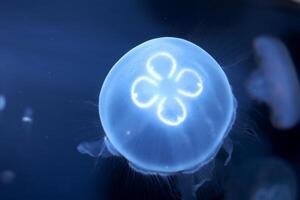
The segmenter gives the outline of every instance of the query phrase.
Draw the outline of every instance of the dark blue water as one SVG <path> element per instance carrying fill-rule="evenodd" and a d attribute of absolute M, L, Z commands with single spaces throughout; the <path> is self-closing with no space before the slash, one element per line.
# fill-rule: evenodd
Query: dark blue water
<path fill-rule="evenodd" d="M 77 152 L 76 147 L 82 140 L 93 138 L 104 134 L 100 124 L 97 105 L 101 85 L 106 75 L 115 62 L 131 48 L 149 39 L 164 36 L 178 36 L 194 42 L 208 51 L 219 61 L 228 75 L 242 110 L 238 116 L 238 122 L 254 130 L 253 124 L 258 119 L 247 113 L 258 112 L 262 119 L 267 121 L 268 112 L 265 107 L 252 108 L 242 83 L 253 68 L 251 45 L 253 37 L 262 33 L 270 33 L 281 37 L 291 44 L 296 62 L 300 55 L 299 47 L 295 46 L 294 40 L 299 41 L 300 25 L 299 11 L 292 5 L 247 3 L 236 0 L 223 3 L 213 2 L 202 4 L 196 1 L 145 1 L 123 0 L 99 1 L 94 0 L 82 1 L 16 1 L 0 1 L 0 93 L 6 96 L 7 106 L 0 116 L 0 171 L 11 170 L 15 176 L 10 184 L 0 184 L 0 200 L 17 200 L 21 199 L 36 200 L 48 200 L 125 199 L 180 199 L 178 192 L 168 190 L 166 185 L 155 178 L 146 178 L 129 170 L 124 160 L 112 158 L 96 161 Z M 271 124 L 262 124 L 259 133 L 267 135 L 268 144 L 274 143 L 269 153 L 283 158 L 292 164 L 295 169 L 299 169 L 299 146 L 296 141 L 300 142 L 299 127 L 286 133 L 290 136 L 271 136 L 266 131 L 273 131 Z M 224 190 L 210 188 L 206 199 L 222 199 Z M 25 123 L 21 120 L 27 107 L 33 110 L 32 123 Z M 236 132 L 242 132 L 243 128 Z M 239 140 L 239 144 L 244 142 Z"/>

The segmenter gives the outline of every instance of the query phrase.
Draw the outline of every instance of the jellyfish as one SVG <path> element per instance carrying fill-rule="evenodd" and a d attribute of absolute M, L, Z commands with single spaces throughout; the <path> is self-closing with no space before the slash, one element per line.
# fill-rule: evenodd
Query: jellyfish
<path fill-rule="evenodd" d="M 94 157 L 98 157 L 108 152 L 112 155 L 124 157 L 131 168 L 140 173 L 147 175 L 156 175 L 163 176 L 178 175 L 178 186 L 184 199 L 194 199 L 196 189 L 202 185 L 204 181 L 209 180 L 209 172 L 213 167 L 212 161 L 223 144 L 224 149 L 228 154 L 229 159 L 232 152 L 232 144 L 228 136 L 235 119 L 237 104 L 226 76 L 219 64 L 205 51 L 198 46 L 183 39 L 168 37 L 151 39 L 139 45 L 128 52 L 114 65 L 108 74 L 102 86 L 99 98 L 99 111 L 101 123 L 105 133 L 104 137 L 92 142 L 81 142 L 77 148 L 82 153 L 88 154 Z"/>
<path fill-rule="evenodd" d="M 22 117 L 22 122 L 24 123 L 31 124 L 33 121 L 33 112 L 32 108 L 28 107 L 24 110 L 24 113 Z"/>
<path fill-rule="evenodd" d="M 0 183 L 5 184 L 9 184 L 13 183 L 16 177 L 16 173 L 13 171 L 9 169 L 7 170 L 3 170 L 5 171 L 0 172 Z"/>
<path fill-rule="evenodd" d="M 296 176 L 294 172 L 289 165 L 284 161 L 278 158 L 268 157 L 270 158 L 260 158 L 252 159 L 238 167 L 234 168 L 232 171 L 231 177 L 228 182 L 226 190 L 226 199 L 231 200 L 237 200 L 241 199 L 248 200 L 297 200 L 297 185 Z"/>
<path fill-rule="evenodd" d="M 254 49 L 258 62 L 259 68 L 254 71 L 248 82 L 248 91 L 253 98 L 270 106 L 271 110 L 271 121 L 274 126 L 281 129 L 286 129 L 294 127 L 300 121 L 300 85 L 295 68 L 295 67 L 287 49 L 283 42 L 274 37 L 268 36 L 260 36 L 254 40 Z"/>
<path fill-rule="evenodd" d="M 9 184 L 13 183 L 16 177 L 16 175 L 14 171 L 10 170 L 5 170 L 1 172 L 0 173 L 0 183 L 5 184 Z"/>
<path fill-rule="evenodd" d="M 300 4 L 300 0 L 292 0 L 293 2 L 298 3 Z"/>
<path fill-rule="evenodd" d="M 3 111 L 5 109 L 6 105 L 6 101 L 5 96 L 0 94 L 0 111 Z"/>

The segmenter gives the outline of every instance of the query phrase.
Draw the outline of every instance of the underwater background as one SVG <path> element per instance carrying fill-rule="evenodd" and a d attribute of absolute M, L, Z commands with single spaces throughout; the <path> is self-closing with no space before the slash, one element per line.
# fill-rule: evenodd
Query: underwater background
<path fill-rule="evenodd" d="M 240 173 L 237 168 L 245 163 L 255 163 L 256 159 L 277 158 L 288 164 L 298 185 L 294 190 L 300 191 L 300 126 L 299 122 L 289 129 L 278 129 L 269 121 L 270 110 L 265 104 L 261 104 L 251 98 L 247 91 L 247 82 L 252 71 L 257 68 L 253 51 L 253 40 L 260 35 L 270 35 L 281 39 L 287 47 L 294 62 L 299 80 L 300 60 L 300 5 L 297 1 L 279 0 L 262 1 L 256 0 L 229 0 L 225 1 L 181 0 L 132 0 L 40 1 L 0 0 L 0 98 L 0 158 L 0 200 L 61 200 L 151 199 L 180 199 L 180 195 L 174 184 L 172 177 L 167 181 L 157 176 L 145 176 L 136 172 L 129 168 L 125 159 L 117 157 L 94 159 L 79 153 L 76 148 L 81 141 L 96 138 L 104 134 L 99 118 L 98 107 L 98 99 L 101 86 L 108 72 L 121 56 L 137 45 L 152 38 L 167 36 L 183 38 L 200 46 L 217 60 L 226 73 L 238 103 L 237 117 L 231 133 L 233 142 L 233 151 L 231 163 L 226 166 L 220 164 L 224 157 L 223 153 L 218 154 L 213 179 L 202 186 L 197 193 L 198 199 L 228 199 L 233 187 L 238 194 L 240 188 L 231 186 L 232 177 Z M 239 184 L 247 184 L 248 178 L 240 176 Z"/>

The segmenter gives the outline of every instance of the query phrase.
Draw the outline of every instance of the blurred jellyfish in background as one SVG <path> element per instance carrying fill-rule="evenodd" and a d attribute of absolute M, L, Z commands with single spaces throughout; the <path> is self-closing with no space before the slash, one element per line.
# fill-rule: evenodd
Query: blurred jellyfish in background
<path fill-rule="evenodd" d="M 6 106 L 6 100 L 5 96 L 0 94 L 0 112 L 4 110 Z"/>
<path fill-rule="evenodd" d="M 291 0 L 293 1 L 300 4 L 300 0 Z"/>
<path fill-rule="evenodd" d="M 34 121 L 33 116 L 33 111 L 31 107 L 27 107 L 27 109 L 26 107 L 23 113 L 22 119 L 21 119 L 23 127 L 26 132 L 26 133 L 30 134 L 32 131 L 33 119 Z"/>
<path fill-rule="evenodd" d="M 239 199 L 248 200 L 297 200 L 297 183 L 296 176 L 293 171 L 287 163 L 280 159 L 276 158 L 267 158 L 261 159 L 255 158 L 257 159 L 249 160 L 242 165 L 238 167 L 232 169 L 230 179 L 227 186 L 225 199 L 230 200 L 241 200 Z"/>
<path fill-rule="evenodd" d="M 260 36 L 254 40 L 254 50 L 256 55 L 259 68 L 254 71 L 248 83 L 248 90 L 252 97 L 269 105 L 271 109 L 271 120 L 273 125 L 278 128 L 283 129 L 292 128 L 299 122 L 300 116 L 300 86 L 295 67 L 286 47 L 279 39 L 268 36 Z"/>
<path fill-rule="evenodd" d="M 147 41 L 129 51 L 117 62 L 106 77 L 101 90 L 99 100 L 99 112 L 102 125 L 106 135 L 97 141 L 89 142 L 82 142 L 77 148 L 79 152 L 96 157 L 108 154 L 121 156 L 128 160 L 129 166 L 136 171 L 146 175 L 150 174 L 163 176 L 176 175 L 178 179 L 178 186 L 183 199 L 195 199 L 195 192 L 205 181 L 210 179 L 210 171 L 214 168 L 213 160 L 222 145 L 229 156 L 225 164 L 229 161 L 232 150 L 232 144 L 228 136 L 234 122 L 237 105 L 226 76 L 217 62 L 204 50 L 192 43 L 182 39 L 166 37 Z"/>
<path fill-rule="evenodd" d="M 28 107 L 24 110 L 24 112 L 22 118 L 22 122 L 27 124 L 31 124 L 33 121 L 33 112 L 32 108 Z"/>
<path fill-rule="evenodd" d="M 9 184 L 13 183 L 16 177 L 16 175 L 14 171 L 10 170 L 5 170 L 1 172 L 0 173 L 0 184 L 1 182 L 0 186 L 2 184 Z"/>

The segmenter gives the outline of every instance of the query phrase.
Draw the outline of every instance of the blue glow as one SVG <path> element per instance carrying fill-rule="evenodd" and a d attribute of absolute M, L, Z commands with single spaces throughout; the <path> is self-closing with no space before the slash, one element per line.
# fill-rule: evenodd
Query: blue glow
<path fill-rule="evenodd" d="M 27 123 L 32 123 L 33 121 L 33 110 L 29 107 L 25 109 L 22 119 L 22 122 Z"/>
<path fill-rule="evenodd" d="M 124 55 L 112 68 L 105 80 L 100 93 L 99 102 L 99 111 L 102 124 L 108 140 L 117 152 L 126 158 L 134 168 L 147 173 L 173 173 L 181 171 L 192 171 L 204 165 L 214 157 L 231 127 L 234 120 L 236 107 L 235 100 L 226 76 L 216 61 L 204 50 L 192 43 L 182 39 L 168 37 L 150 40 L 136 47 Z"/>
<path fill-rule="evenodd" d="M 256 192 L 253 195 L 251 199 L 256 200 L 286 200 L 286 199 L 290 200 L 294 199 L 292 194 L 293 194 L 289 187 L 286 185 L 275 185 L 277 184 L 264 188 L 258 188 Z"/>
<path fill-rule="evenodd" d="M 246 160 L 240 165 L 238 165 L 232 169 L 227 182 L 227 185 L 224 199 L 229 200 L 239 200 L 243 199 L 252 200 L 296 200 L 298 195 L 298 186 L 296 176 L 293 170 L 289 164 L 282 160 L 277 158 L 271 157 L 264 158 L 258 158 Z"/>
<path fill-rule="evenodd" d="M 271 121 L 274 126 L 281 129 L 288 129 L 294 127 L 300 120 L 300 83 L 293 60 L 285 44 L 277 38 L 270 36 L 260 36 L 254 39 L 254 51 L 258 61 L 257 65 L 259 66 L 250 77 L 248 84 L 248 89 L 251 96 L 257 100 L 265 103 L 269 105 L 271 109 Z"/>
<path fill-rule="evenodd" d="M 6 100 L 4 96 L 0 94 L 0 111 L 3 111 L 5 108 L 6 104 Z"/>

